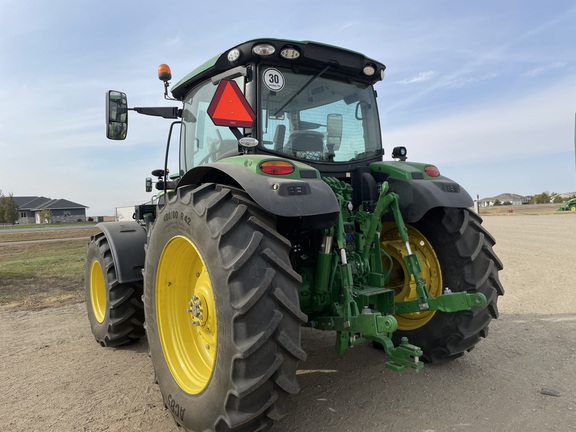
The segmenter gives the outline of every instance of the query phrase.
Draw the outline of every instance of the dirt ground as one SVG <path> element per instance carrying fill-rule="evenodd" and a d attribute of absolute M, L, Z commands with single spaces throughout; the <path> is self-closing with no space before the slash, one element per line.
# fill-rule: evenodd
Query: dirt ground
<path fill-rule="evenodd" d="M 386 431 L 573 431 L 576 424 L 576 297 L 574 293 L 576 277 L 576 214 L 557 214 L 539 216 L 506 215 L 485 217 L 485 225 L 497 240 L 496 251 L 506 267 L 500 276 L 507 293 L 499 302 L 501 318 L 491 324 L 489 337 L 481 342 L 474 351 L 449 364 L 396 373 L 384 368 L 384 354 L 368 345 L 352 348 L 342 359 L 334 353 L 334 334 L 304 330 L 303 343 L 309 359 L 300 364 L 301 393 L 291 399 L 291 414 L 278 422 L 272 431 Z M 163 405 L 158 388 L 154 383 L 145 340 L 124 349 L 100 348 L 91 335 L 83 303 L 34 312 L 0 310 L 0 430 L 5 432 L 20 431 L 179 431 Z"/>

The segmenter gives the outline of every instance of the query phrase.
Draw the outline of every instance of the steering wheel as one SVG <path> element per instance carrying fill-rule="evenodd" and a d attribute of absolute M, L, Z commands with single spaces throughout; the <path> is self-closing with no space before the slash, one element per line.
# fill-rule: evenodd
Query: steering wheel
<path fill-rule="evenodd" d="M 217 137 L 217 143 L 216 147 L 203 158 L 202 159 L 199 163 L 199 165 L 215 160 L 216 159 L 212 156 L 217 156 L 217 155 L 222 148 L 224 141 L 222 136 L 219 130 L 217 129 L 215 130 Z"/>

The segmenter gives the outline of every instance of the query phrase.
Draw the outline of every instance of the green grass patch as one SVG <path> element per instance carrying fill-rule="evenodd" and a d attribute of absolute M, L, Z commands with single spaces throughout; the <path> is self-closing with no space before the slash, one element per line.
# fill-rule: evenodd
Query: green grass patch
<path fill-rule="evenodd" d="M 54 230 L 35 230 L 20 232 L 0 231 L 0 243 L 7 242 L 15 242 L 37 240 L 59 239 L 74 238 L 88 238 L 100 231 L 96 228 L 84 228 L 78 229 Z"/>
<path fill-rule="evenodd" d="M 83 300 L 83 273 L 87 239 L 80 238 L 73 240 L 65 240 L 53 242 L 29 243 L 0 246 L 0 305 L 21 309 L 38 309 L 54 304 L 75 302 Z"/>
<path fill-rule="evenodd" d="M 66 223 L 61 223 L 39 224 L 13 224 L 15 225 L 7 224 L 0 224 L 0 232 L 8 232 L 15 229 L 24 229 L 22 228 L 30 229 L 34 229 L 43 230 L 41 229 L 56 227 L 61 228 L 63 227 L 70 228 L 90 226 L 94 226 L 97 222 L 68 222 Z"/>

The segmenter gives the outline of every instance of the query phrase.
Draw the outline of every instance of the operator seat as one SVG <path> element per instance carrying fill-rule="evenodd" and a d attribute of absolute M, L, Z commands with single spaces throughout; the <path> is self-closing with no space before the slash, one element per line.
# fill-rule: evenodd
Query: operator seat
<path fill-rule="evenodd" d="M 282 124 L 278 125 L 275 131 L 274 139 L 273 144 L 274 142 L 274 150 L 277 151 L 281 151 L 284 147 L 284 143 L 286 130 L 286 126 Z"/>
<path fill-rule="evenodd" d="M 324 134 L 319 132 L 303 130 L 304 131 L 295 131 L 291 133 L 286 146 L 284 152 L 300 158 L 311 160 L 324 160 L 324 143 L 323 145 Z"/>

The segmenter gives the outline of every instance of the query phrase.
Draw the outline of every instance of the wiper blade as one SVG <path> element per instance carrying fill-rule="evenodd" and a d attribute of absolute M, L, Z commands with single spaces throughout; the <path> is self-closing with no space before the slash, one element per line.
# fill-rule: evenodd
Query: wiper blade
<path fill-rule="evenodd" d="M 334 65 L 330 63 L 325 66 L 326 67 L 317 74 L 312 77 L 293 95 L 273 114 L 273 117 L 277 116 L 285 107 L 289 104 L 303 91 L 314 81 L 318 78 L 329 69 Z"/>

